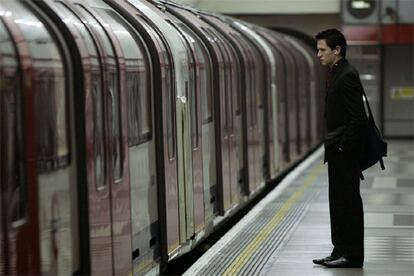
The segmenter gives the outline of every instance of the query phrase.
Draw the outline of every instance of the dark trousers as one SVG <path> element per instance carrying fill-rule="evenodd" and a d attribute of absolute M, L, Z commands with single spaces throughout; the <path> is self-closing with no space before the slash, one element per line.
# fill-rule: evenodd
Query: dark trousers
<path fill-rule="evenodd" d="M 334 245 L 334 249 L 332 255 L 337 257 L 344 256 L 352 260 L 363 262 L 364 256 L 364 233 L 363 210 L 362 200 L 360 194 L 359 166 L 356 158 L 345 153 L 339 151 L 332 155 L 328 162 L 329 188 L 329 200 L 332 244 Z"/>

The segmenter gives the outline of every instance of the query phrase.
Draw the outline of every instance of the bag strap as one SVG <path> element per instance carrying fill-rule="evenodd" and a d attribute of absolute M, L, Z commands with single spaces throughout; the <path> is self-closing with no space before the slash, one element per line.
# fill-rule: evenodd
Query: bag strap
<path fill-rule="evenodd" d="M 369 103 L 368 99 L 365 93 L 364 89 L 362 89 L 363 97 L 364 97 L 367 104 L 369 116 L 368 115 L 368 120 L 370 120 L 373 124 L 380 134 L 381 138 L 382 136 L 382 135 L 379 130 L 375 122 L 374 117 L 372 114 L 372 113 Z M 382 166 L 383 168 L 383 165 Z"/>
<path fill-rule="evenodd" d="M 384 170 L 385 170 L 384 161 L 383 163 L 383 158 L 381 157 L 379 161 L 380 161 L 381 169 Z"/>
<path fill-rule="evenodd" d="M 364 89 L 362 89 L 363 95 L 363 96 L 365 99 L 365 101 L 367 104 L 369 116 L 368 117 L 369 120 L 373 120 L 371 121 L 375 124 L 373 125 L 377 125 L 375 123 L 374 117 L 373 117 L 371 109 L 369 103 L 368 99 L 365 93 Z"/>

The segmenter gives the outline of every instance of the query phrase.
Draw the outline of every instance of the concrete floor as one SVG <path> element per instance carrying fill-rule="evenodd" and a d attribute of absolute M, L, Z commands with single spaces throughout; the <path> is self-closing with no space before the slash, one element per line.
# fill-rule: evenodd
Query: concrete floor
<path fill-rule="evenodd" d="M 327 167 L 321 164 L 323 150 L 319 150 L 306 160 L 244 218 L 187 271 L 184 275 L 332 275 L 399 275 L 414 275 L 414 141 L 390 141 L 388 147 L 388 156 L 385 160 L 386 171 L 382 171 L 378 164 L 364 172 L 365 179 L 361 184 L 361 192 L 364 204 L 365 230 L 365 261 L 363 269 L 332 269 L 313 264 L 312 259 L 327 256 L 331 251 L 329 213 L 328 208 Z"/>

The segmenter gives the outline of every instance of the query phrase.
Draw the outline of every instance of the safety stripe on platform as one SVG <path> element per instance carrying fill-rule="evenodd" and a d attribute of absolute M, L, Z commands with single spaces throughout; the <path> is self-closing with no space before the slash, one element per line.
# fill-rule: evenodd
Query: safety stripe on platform
<path fill-rule="evenodd" d="M 313 200 L 320 190 L 316 189 L 312 191 L 308 190 L 309 186 L 319 178 L 324 167 L 321 162 L 322 148 L 320 148 L 286 177 L 279 185 L 260 202 L 234 227 L 196 262 L 184 275 L 248 275 L 257 274 L 263 267 L 268 259 L 277 249 L 291 230 L 301 219 L 309 205 L 309 201 Z M 294 190 L 287 193 L 282 193 L 288 187 Z M 306 171 L 309 167 L 313 167 L 311 171 Z"/>

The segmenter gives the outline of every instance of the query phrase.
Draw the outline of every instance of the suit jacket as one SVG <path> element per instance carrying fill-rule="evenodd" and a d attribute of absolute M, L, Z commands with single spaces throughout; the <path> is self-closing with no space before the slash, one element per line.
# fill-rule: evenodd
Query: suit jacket
<path fill-rule="evenodd" d="M 363 100 L 363 89 L 358 72 L 347 60 L 343 58 L 338 63 L 333 66 L 331 73 L 332 74 L 330 84 L 327 88 L 325 99 L 325 110 L 326 132 L 324 145 L 325 147 L 325 163 L 335 154 L 339 152 L 340 147 L 344 154 L 355 156 L 355 158 L 359 158 L 363 151 L 366 141 L 367 117 L 365 111 Z"/>

